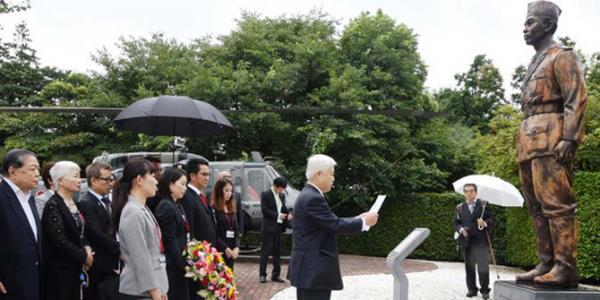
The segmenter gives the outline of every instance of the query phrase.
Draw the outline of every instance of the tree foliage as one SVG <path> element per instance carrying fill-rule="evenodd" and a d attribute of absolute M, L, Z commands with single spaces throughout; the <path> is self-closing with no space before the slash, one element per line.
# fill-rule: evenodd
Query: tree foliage
<path fill-rule="evenodd" d="M 457 88 L 453 89 L 444 89 L 437 93 L 436 97 L 440 103 L 442 110 L 449 113 L 457 120 L 462 121 L 466 126 L 478 128 L 480 132 L 486 133 L 489 128 L 488 124 L 492 117 L 494 109 L 499 105 L 505 103 L 504 96 L 503 80 L 497 67 L 494 66 L 493 61 L 482 54 L 476 56 L 468 71 L 464 73 L 459 73 L 454 76 L 457 82 Z"/>
<path fill-rule="evenodd" d="M 208 102 L 221 109 L 229 110 L 318 108 L 371 110 L 432 111 L 437 105 L 424 90 L 426 67 L 419 54 L 417 35 L 404 24 L 400 24 L 382 12 L 360 14 L 340 32 L 336 31 L 337 21 L 321 11 L 316 10 L 304 15 L 269 18 L 244 11 L 233 32 L 214 39 L 206 37 L 183 43 L 158 33 L 145 37 L 123 37 L 118 42 L 119 54 L 101 48 L 92 58 L 105 70 L 99 73 L 84 74 L 63 72 L 38 86 L 20 97 L 2 93 L 9 101 L 4 105 L 24 105 L 14 99 L 35 100 L 35 105 L 123 107 L 141 98 L 165 94 L 185 95 Z M 470 158 L 462 139 L 473 141 L 473 131 L 462 125 L 438 119 L 430 120 L 401 115 L 338 114 L 328 115 L 300 112 L 296 113 L 249 113 L 228 115 L 235 128 L 231 135 L 189 140 L 188 149 L 214 160 L 244 158 L 251 149 L 279 158 L 278 168 L 297 185 L 303 184 L 306 158 L 313 153 L 327 153 L 338 161 L 336 186 L 331 198 L 341 201 L 367 202 L 377 191 L 392 194 L 422 191 L 442 191 L 449 185 L 448 180 L 470 172 L 476 163 Z M 66 114 L 51 115 L 31 114 L 22 115 L 3 114 L 0 135 L 4 140 L 4 150 L 14 147 L 26 147 L 38 153 L 42 159 L 68 158 L 84 164 L 103 151 L 168 150 L 168 137 L 151 137 L 118 131 L 112 126 L 110 116 Z M 35 52 L 31 52 L 29 68 L 39 70 Z"/>

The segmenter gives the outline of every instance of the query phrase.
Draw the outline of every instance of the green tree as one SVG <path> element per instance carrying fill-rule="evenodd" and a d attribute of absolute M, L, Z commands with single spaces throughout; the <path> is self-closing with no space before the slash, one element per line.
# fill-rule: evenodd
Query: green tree
<path fill-rule="evenodd" d="M 477 139 L 477 148 L 478 152 L 477 167 L 477 172 L 483 174 L 494 174 L 518 186 L 519 184 L 518 166 L 516 160 L 516 141 L 522 119 L 522 114 L 510 105 L 499 105 L 496 109 L 489 125 L 490 129 L 489 133 L 485 135 L 480 135 Z"/>
<path fill-rule="evenodd" d="M 519 65 L 515 70 L 512 76 L 511 85 L 511 86 L 515 92 L 511 94 L 512 105 L 513 104 L 518 106 L 522 105 L 521 104 L 522 99 L 521 90 L 524 78 L 526 71 L 526 67 L 523 65 Z"/>
<path fill-rule="evenodd" d="M 449 113 L 468 126 L 478 128 L 483 134 L 489 129 L 488 124 L 492 117 L 494 109 L 499 105 L 505 103 L 504 96 L 503 80 L 498 69 L 494 66 L 493 61 L 482 54 L 476 56 L 468 71 L 464 73 L 456 74 L 457 85 L 457 89 L 445 89 L 438 93 L 436 97 L 440 103 L 442 110 Z"/>

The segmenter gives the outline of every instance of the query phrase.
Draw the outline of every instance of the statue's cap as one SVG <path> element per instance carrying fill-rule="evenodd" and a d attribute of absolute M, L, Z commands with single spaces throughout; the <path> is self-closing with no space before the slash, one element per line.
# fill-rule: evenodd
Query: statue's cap
<path fill-rule="evenodd" d="M 536 16 L 542 15 L 547 16 L 552 18 L 556 21 L 558 21 L 558 18 L 561 13 L 561 9 L 555 4 L 549 1 L 536 1 L 528 4 L 528 9 L 527 16 L 538 15 Z"/>

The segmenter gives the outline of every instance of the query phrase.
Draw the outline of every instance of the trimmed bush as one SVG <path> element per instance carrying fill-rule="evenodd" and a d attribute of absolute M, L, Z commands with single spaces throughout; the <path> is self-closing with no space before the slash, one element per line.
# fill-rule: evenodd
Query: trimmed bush
<path fill-rule="evenodd" d="M 581 172 L 576 174 L 575 179 L 575 188 L 578 205 L 578 215 L 580 230 L 580 240 L 578 246 L 578 266 L 581 278 L 600 280 L 600 184 L 600 172 Z"/>
<path fill-rule="evenodd" d="M 375 256 L 385 256 L 416 227 L 423 227 L 431 229 L 430 237 L 410 256 L 415 258 L 456 261 L 462 260 L 453 237 L 453 219 L 455 206 L 463 200 L 462 196 L 456 193 L 432 194 L 411 194 L 387 199 L 380 212 L 379 222 L 373 230 L 358 236 L 338 236 L 339 248 L 341 253 Z M 578 263 L 581 279 L 600 280 L 600 274 L 600 185 L 600 173 L 578 172 L 575 176 L 575 187 L 578 204 L 578 216 L 580 227 L 580 237 L 578 249 Z M 533 225 L 526 208 L 506 208 L 491 206 L 496 221 L 492 230 L 492 242 L 498 263 L 528 268 L 537 263 Z M 351 216 L 365 210 L 348 204 L 342 209 L 335 209 L 338 216 Z"/>

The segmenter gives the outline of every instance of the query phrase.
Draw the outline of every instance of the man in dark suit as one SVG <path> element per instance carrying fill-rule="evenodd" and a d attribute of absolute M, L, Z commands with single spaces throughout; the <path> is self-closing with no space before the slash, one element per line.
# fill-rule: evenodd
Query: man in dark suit
<path fill-rule="evenodd" d="M 210 177 L 210 171 L 208 162 L 200 159 L 191 159 L 187 162 L 186 171 L 188 179 L 188 188 L 180 202 L 183 208 L 189 224 L 191 238 L 200 241 L 208 241 L 214 248 L 219 248 L 217 244 L 218 239 L 215 219 L 213 210 L 210 205 L 209 200 L 204 194 L 203 191 L 208 185 Z M 199 288 L 198 284 L 195 282 L 190 285 L 190 295 L 191 299 L 198 299 L 197 292 Z"/>
<path fill-rule="evenodd" d="M 272 250 L 273 262 L 273 267 L 271 280 L 277 282 L 285 282 L 280 277 L 281 235 L 285 230 L 287 221 L 291 219 L 292 215 L 288 211 L 285 201 L 284 191 L 287 186 L 287 180 L 283 177 L 279 177 L 274 179 L 271 189 L 261 193 L 261 209 L 263 216 L 262 220 L 261 243 L 261 251 L 259 273 L 259 280 L 262 284 L 266 282 L 266 271 L 269 254 Z"/>
<path fill-rule="evenodd" d="M 90 284 L 88 288 L 84 289 L 84 299 L 99 299 L 99 286 L 118 269 L 120 250 L 119 244 L 116 240 L 113 230 L 111 212 L 111 205 L 108 195 L 112 186 L 111 181 L 114 180 L 111 173 L 111 168 L 109 164 L 101 162 L 94 162 L 86 168 L 87 183 L 90 188 L 88 192 L 82 196 L 78 206 L 86 221 L 85 231 L 89 244 L 95 252 L 94 263 L 89 271 L 90 280 Z"/>
<path fill-rule="evenodd" d="M 40 300 L 41 240 L 41 233 L 40 220 L 31 191 L 37 186 L 39 174 L 39 164 L 33 152 L 20 149 L 12 149 L 6 153 L 0 170 L 4 178 L 0 184 L 0 240 L 2 245 L 0 249 L 0 300 Z"/>
<path fill-rule="evenodd" d="M 190 159 L 186 167 L 188 179 L 188 188 L 184 196 L 180 201 L 190 224 L 190 231 L 192 239 L 200 241 L 208 241 L 212 246 L 217 247 L 217 236 L 213 209 L 210 206 L 209 200 L 203 192 L 208 185 L 210 177 L 210 169 L 207 161 L 199 159 Z"/>
<path fill-rule="evenodd" d="M 486 202 L 476 198 L 477 194 L 477 186 L 474 184 L 465 184 L 463 188 L 464 196 L 466 201 L 456 206 L 455 220 L 454 221 L 455 230 L 459 235 L 458 242 L 462 249 L 465 264 L 466 276 L 466 281 L 468 289 L 467 297 L 473 297 L 477 295 L 478 291 L 475 278 L 475 269 L 476 265 L 481 287 L 479 290 L 482 294 L 482 299 L 489 299 L 489 268 L 488 231 L 492 223 L 492 215 Z"/>
<path fill-rule="evenodd" d="M 336 234 L 358 234 L 376 224 L 378 215 L 369 211 L 353 218 L 339 218 L 331 210 L 324 195 L 331 190 L 334 180 L 334 167 L 336 163 L 331 157 L 320 154 L 311 156 L 308 160 L 306 174 L 308 182 L 299 195 L 294 206 L 293 231 L 293 246 L 288 275 L 292 286 L 297 287 L 297 300 L 311 300 L 330 299 L 331 290 L 342 290 L 343 286 L 338 260 Z"/>

